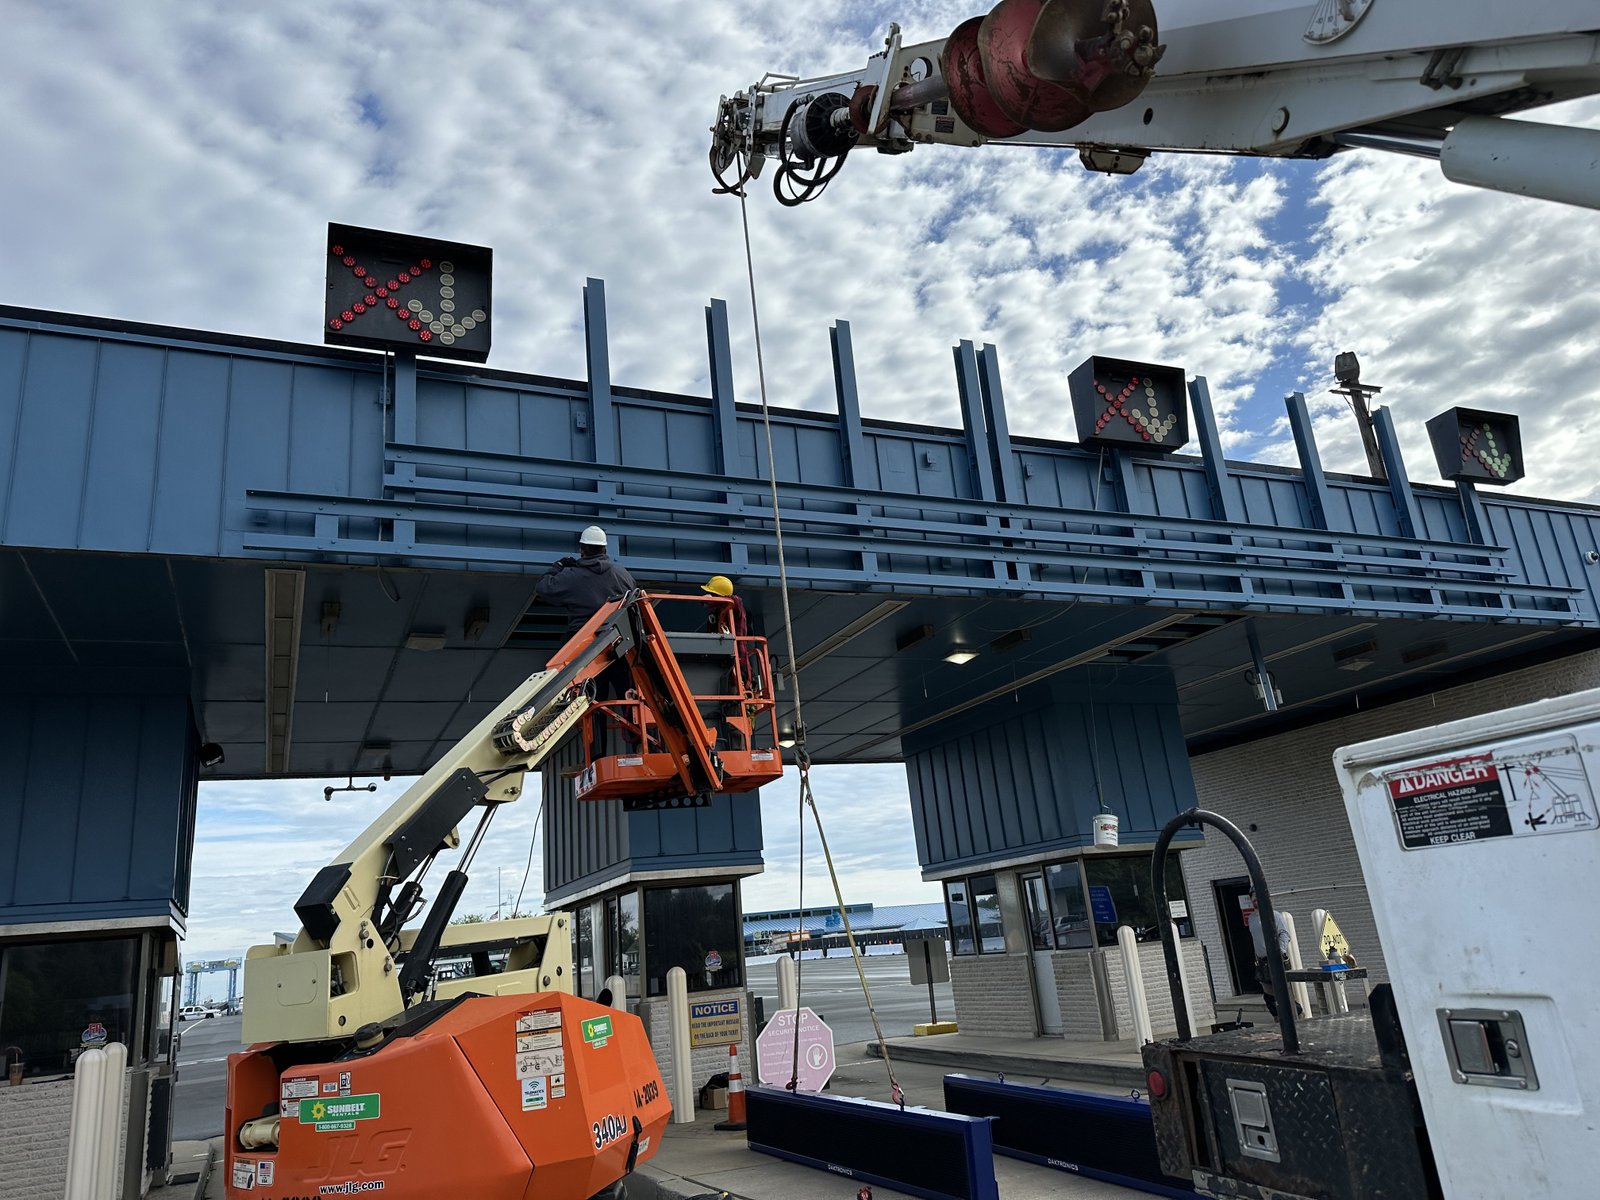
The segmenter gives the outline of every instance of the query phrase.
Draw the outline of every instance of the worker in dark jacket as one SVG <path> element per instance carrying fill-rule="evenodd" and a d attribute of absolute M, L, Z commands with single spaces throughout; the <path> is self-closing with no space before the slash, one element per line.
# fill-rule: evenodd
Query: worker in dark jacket
<path fill-rule="evenodd" d="M 579 538 L 580 558 L 563 557 L 538 580 L 535 593 L 545 603 L 566 609 L 568 616 L 567 634 L 575 633 L 606 603 L 619 599 L 639 587 L 631 574 L 607 556 L 607 535 L 599 526 L 590 526 L 583 531 Z"/>
<path fill-rule="evenodd" d="M 607 555 L 608 541 L 604 530 L 596 525 L 583 530 L 579 538 L 580 558 L 563 557 L 538 580 L 535 594 L 545 603 L 565 609 L 568 615 L 567 631 L 569 638 L 578 631 L 608 602 L 618 600 L 639 587 L 627 569 L 614 563 Z M 595 699 L 602 702 L 625 699 L 631 679 L 626 663 L 619 660 L 607 667 L 595 680 Z M 594 721 L 590 753 L 591 759 L 601 757 L 604 751 L 606 718 L 597 716 Z"/>

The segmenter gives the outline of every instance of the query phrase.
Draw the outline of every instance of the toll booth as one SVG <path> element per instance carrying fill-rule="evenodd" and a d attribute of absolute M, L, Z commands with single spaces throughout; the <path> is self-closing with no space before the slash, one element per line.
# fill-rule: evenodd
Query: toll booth
<path fill-rule="evenodd" d="M 0 1047 L 12 1086 L 0 1086 L 0 1196 L 58 1195 L 64 1185 L 74 1066 L 85 1048 L 120 1041 L 129 1051 L 124 1093 L 128 1113 L 120 1163 L 120 1177 L 145 1184 L 169 1162 L 180 940 L 186 925 L 198 774 L 202 752 L 186 695 L 0 693 L 0 903 Z M 73 684 L 73 671 L 56 671 L 56 686 Z"/>

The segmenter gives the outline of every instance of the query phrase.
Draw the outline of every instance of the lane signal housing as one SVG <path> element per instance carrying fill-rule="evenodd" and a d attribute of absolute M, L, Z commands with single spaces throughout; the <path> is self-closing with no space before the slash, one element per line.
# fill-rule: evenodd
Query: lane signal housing
<path fill-rule="evenodd" d="M 1450 481 L 1464 481 L 1504 486 L 1524 478 L 1524 464 L 1518 419 L 1515 415 L 1459 407 L 1449 409 L 1429 420 L 1426 425 L 1441 477 Z"/>
<path fill-rule="evenodd" d="M 1068 381 L 1078 438 L 1085 446 L 1104 445 L 1161 453 L 1177 450 L 1190 440 L 1183 369 L 1093 355 L 1072 372 Z"/>

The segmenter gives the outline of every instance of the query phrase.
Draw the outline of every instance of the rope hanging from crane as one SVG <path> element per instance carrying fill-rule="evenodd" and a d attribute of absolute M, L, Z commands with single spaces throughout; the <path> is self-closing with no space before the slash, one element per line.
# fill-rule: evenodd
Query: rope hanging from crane
<path fill-rule="evenodd" d="M 798 910 L 804 920 L 805 814 L 809 807 L 818 834 L 851 955 L 868 1008 L 880 1054 L 885 1065 L 894 1102 L 904 1106 L 904 1092 L 895 1077 L 892 1062 L 871 993 L 810 782 L 810 760 L 799 683 L 775 463 L 756 290 L 746 195 L 737 185 L 732 190 L 740 202 L 760 396 L 787 655 L 785 671 L 791 687 L 795 759 L 800 778 L 798 814 L 800 849 Z M 799 1063 L 801 974 L 801 958 L 796 959 L 796 1013 L 789 1091 L 797 1091 Z"/>

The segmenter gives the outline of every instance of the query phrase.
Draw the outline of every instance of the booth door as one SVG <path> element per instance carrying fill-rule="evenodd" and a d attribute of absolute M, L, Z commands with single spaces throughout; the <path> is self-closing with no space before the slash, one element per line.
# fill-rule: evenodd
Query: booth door
<path fill-rule="evenodd" d="M 1034 986 L 1041 1033 L 1061 1035 L 1064 1029 L 1053 959 L 1053 931 L 1047 894 L 1042 873 L 1022 876 L 1022 881 L 1030 939 Z"/>

